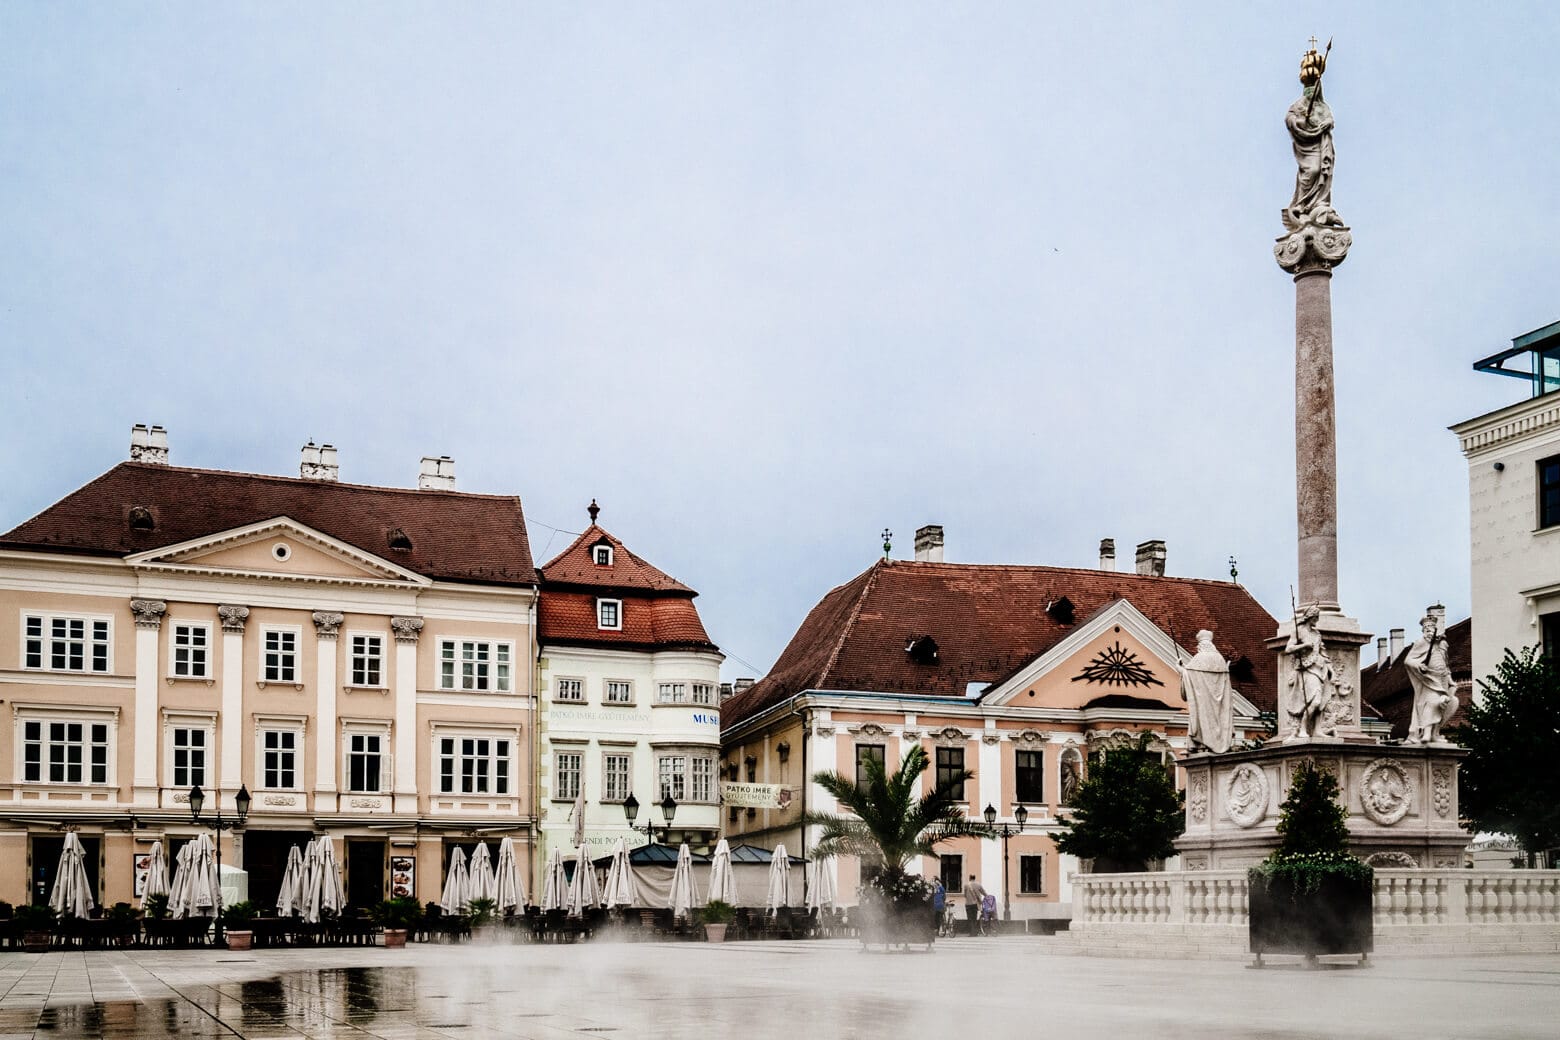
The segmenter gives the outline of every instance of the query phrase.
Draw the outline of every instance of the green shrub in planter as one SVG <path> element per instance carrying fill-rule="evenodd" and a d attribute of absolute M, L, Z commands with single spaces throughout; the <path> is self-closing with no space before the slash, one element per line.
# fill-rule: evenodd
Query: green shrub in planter
<path fill-rule="evenodd" d="M 249 901 L 240 901 L 224 907 L 221 915 L 224 928 L 229 931 L 248 931 L 253 921 L 258 915 L 258 909 Z"/>
<path fill-rule="evenodd" d="M 143 906 L 145 917 L 152 920 L 165 920 L 169 914 L 169 898 L 167 894 L 158 894 L 143 898 Z"/>
<path fill-rule="evenodd" d="M 488 924 L 495 917 L 496 907 L 496 901 L 490 898 L 483 898 L 470 900 L 466 913 L 466 918 L 470 926 L 474 928 Z"/>
<path fill-rule="evenodd" d="M 700 922 L 704 924 L 728 924 L 733 921 L 736 915 L 735 907 L 730 904 L 720 900 L 713 900 L 698 912 Z"/>
<path fill-rule="evenodd" d="M 369 912 L 372 920 L 382 928 L 398 930 L 410 930 L 420 922 L 423 913 L 421 905 L 412 897 L 399 897 L 394 899 L 384 900 L 372 907 Z"/>
<path fill-rule="evenodd" d="M 30 904 L 16 908 L 14 916 L 23 932 L 51 932 L 57 924 L 57 915 L 55 910 L 47 904 Z"/>
<path fill-rule="evenodd" d="M 127 938 L 138 934 L 140 926 L 139 913 L 131 904 L 124 902 L 117 902 L 105 912 L 105 918 L 111 923 L 114 934 L 123 938 Z"/>

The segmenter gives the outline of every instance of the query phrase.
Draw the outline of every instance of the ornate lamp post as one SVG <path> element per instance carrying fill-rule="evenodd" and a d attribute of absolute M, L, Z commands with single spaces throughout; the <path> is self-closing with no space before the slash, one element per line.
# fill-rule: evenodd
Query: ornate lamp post
<path fill-rule="evenodd" d="M 631 792 L 623 804 L 624 813 L 631 830 L 647 835 L 651 843 L 655 843 L 655 826 L 648 822 L 643 828 L 634 824 L 641 806 Z M 663 829 L 663 844 L 669 844 L 670 830 L 677 808 L 677 803 L 668 793 L 659 805 L 666 821 Z"/>
<path fill-rule="evenodd" d="M 221 906 L 221 833 L 226 830 L 241 830 L 245 824 L 252 800 L 246 786 L 242 784 L 235 798 L 237 820 L 226 819 L 222 816 L 219 788 L 217 794 L 217 809 L 215 818 L 202 821 L 201 814 L 205 798 L 198 783 L 189 791 L 189 802 L 192 821 L 213 831 L 218 880 L 216 893 L 215 940 L 220 943 L 222 939 Z"/>
<path fill-rule="evenodd" d="M 1014 816 L 1016 827 L 1005 823 L 995 833 L 1003 840 L 1003 921 L 1011 921 L 1011 911 L 1009 887 L 1009 839 L 1022 831 L 1027 821 L 1028 811 L 1021 803 L 1015 807 Z M 988 827 L 995 827 L 998 812 L 993 805 L 988 804 L 984 811 L 983 815 Z"/>

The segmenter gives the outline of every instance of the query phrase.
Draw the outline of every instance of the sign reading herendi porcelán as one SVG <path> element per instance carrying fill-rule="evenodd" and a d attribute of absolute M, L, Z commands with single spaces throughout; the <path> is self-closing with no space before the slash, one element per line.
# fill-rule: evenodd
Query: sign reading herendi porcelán
<path fill-rule="evenodd" d="M 789 805 L 793 793 L 787 788 L 777 785 L 755 783 L 725 782 L 720 786 L 724 803 L 729 806 L 759 808 L 784 808 Z"/>

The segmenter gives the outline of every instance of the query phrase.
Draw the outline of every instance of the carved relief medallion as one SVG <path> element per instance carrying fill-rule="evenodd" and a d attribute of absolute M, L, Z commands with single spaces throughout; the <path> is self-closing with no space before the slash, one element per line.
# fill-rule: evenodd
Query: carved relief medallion
<path fill-rule="evenodd" d="M 1237 765 L 1226 780 L 1224 795 L 1225 808 L 1231 820 L 1243 828 L 1249 828 L 1257 824 L 1266 814 L 1269 798 L 1269 786 L 1267 776 L 1258 766 L 1248 762 Z"/>
<path fill-rule="evenodd" d="M 1202 772 L 1192 776 L 1188 801 L 1191 819 L 1196 823 L 1204 823 L 1207 817 L 1209 789 L 1208 776 Z"/>
<path fill-rule="evenodd" d="M 1452 771 L 1450 767 L 1442 766 L 1435 766 L 1432 771 L 1432 802 L 1434 809 L 1438 816 L 1445 818 L 1450 815 L 1452 798 Z"/>
<path fill-rule="evenodd" d="M 1390 759 L 1378 759 L 1371 763 L 1362 774 L 1360 796 L 1365 813 L 1373 821 L 1384 826 L 1394 825 L 1405 816 L 1412 804 L 1414 788 L 1412 779 L 1402 767 Z"/>
<path fill-rule="evenodd" d="M 1417 869 L 1419 865 L 1413 856 L 1401 851 L 1384 851 L 1374 853 L 1367 857 L 1365 862 L 1372 867 Z"/>

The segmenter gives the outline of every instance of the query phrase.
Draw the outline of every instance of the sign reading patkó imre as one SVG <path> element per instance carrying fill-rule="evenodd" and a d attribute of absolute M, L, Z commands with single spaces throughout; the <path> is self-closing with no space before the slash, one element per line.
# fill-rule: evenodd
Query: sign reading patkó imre
<path fill-rule="evenodd" d="M 759 808 L 785 808 L 791 801 L 792 793 L 789 789 L 779 785 L 733 782 L 724 782 L 721 787 L 724 804 L 729 806 Z"/>

